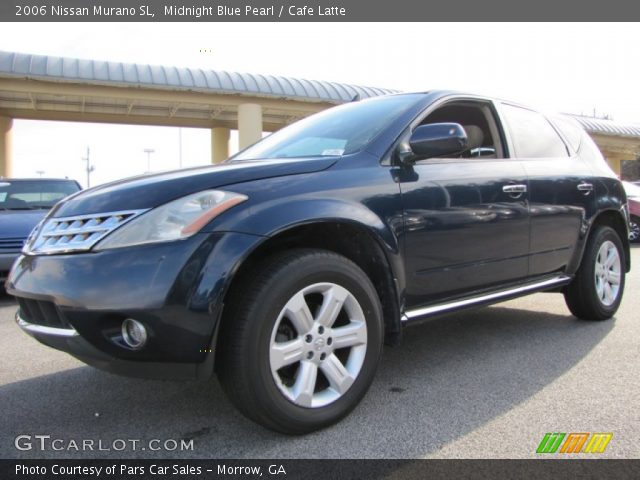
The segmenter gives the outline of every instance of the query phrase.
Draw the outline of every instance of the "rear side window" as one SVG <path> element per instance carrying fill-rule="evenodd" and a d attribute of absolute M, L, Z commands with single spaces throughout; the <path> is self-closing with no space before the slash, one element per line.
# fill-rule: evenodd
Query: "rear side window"
<path fill-rule="evenodd" d="M 541 158 L 568 157 L 567 149 L 564 143 L 548 120 L 540 113 L 527 109 L 506 104 L 502 104 L 502 111 L 509 129 L 514 147 L 516 156 L 522 158 Z"/>
<path fill-rule="evenodd" d="M 567 117 L 556 116 L 551 118 L 552 123 L 560 130 L 560 132 L 564 135 L 565 139 L 569 144 L 572 149 L 576 152 L 580 149 L 583 135 L 583 129 L 577 121 L 571 118 Z"/>

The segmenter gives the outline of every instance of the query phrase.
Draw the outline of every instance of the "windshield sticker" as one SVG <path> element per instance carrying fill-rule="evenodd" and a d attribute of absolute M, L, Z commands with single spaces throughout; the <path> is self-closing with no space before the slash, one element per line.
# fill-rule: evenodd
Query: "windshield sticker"
<path fill-rule="evenodd" d="M 322 151 L 321 155 L 324 156 L 340 156 L 344 153 L 344 149 L 326 149 Z"/>

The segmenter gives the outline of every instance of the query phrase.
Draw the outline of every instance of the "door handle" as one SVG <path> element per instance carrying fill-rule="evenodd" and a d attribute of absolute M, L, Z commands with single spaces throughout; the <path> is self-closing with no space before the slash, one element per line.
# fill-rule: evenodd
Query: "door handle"
<path fill-rule="evenodd" d="M 502 189 L 504 193 L 513 194 L 519 194 L 526 193 L 527 191 L 527 185 L 525 184 L 509 184 L 503 186 Z"/>
<path fill-rule="evenodd" d="M 593 184 L 587 182 L 581 181 L 577 186 L 577 190 L 584 193 L 585 195 L 590 193 L 590 192 L 594 190 Z"/>

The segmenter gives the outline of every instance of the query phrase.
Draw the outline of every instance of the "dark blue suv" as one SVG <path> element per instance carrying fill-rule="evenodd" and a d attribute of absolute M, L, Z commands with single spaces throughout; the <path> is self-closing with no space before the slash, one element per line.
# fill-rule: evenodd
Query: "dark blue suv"
<path fill-rule="evenodd" d="M 303 433 L 332 424 L 356 406 L 373 380 L 384 343 L 399 344 L 404 327 L 424 318 L 541 291 L 563 292 L 570 311 L 581 320 L 604 320 L 614 316 L 622 298 L 626 272 L 630 271 L 627 200 L 622 186 L 586 133 L 565 117 L 550 118 L 526 107 L 472 95 L 441 91 L 387 96 L 348 104 L 322 112 L 278 131 L 220 165 L 134 178 L 91 189 L 58 204 L 33 233 L 5 286 L 19 301 L 17 325 L 43 343 L 65 351 L 91 365 L 116 373 L 153 377 L 209 378 L 215 370 L 235 406 L 256 422 L 284 433 Z"/>

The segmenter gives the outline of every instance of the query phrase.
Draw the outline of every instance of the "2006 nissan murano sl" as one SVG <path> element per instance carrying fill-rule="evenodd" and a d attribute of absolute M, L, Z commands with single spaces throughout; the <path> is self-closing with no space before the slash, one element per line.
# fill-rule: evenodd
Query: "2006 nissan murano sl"
<path fill-rule="evenodd" d="M 94 367 L 126 375 L 170 378 L 208 378 L 215 371 L 232 402 L 248 417 L 270 429 L 298 435 L 337 422 L 359 403 L 373 379 L 384 343 L 399 344 L 403 328 L 420 319 L 541 291 L 561 291 L 572 314 L 587 321 L 612 318 L 620 304 L 630 264 L 627 203 L 624 190 L 588 135 L 567 117 L 548 117 L 519 105 L 465 94 L 433 92 L 392 95 L 341 105 L 305 119 L 271 135 L 219 165 L 138 177 L 90 189 L 61 201 L 33 231 L 5 286 L 18 301 L 17 325 L 42 343 L 67 352 Z"/>

